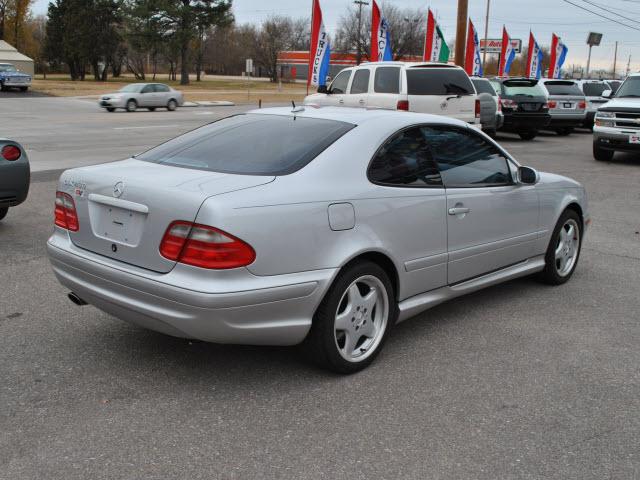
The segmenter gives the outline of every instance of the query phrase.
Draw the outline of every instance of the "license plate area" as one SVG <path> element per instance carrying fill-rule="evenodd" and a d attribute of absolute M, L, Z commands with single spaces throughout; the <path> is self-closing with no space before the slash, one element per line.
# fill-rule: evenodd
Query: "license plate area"
<path fill-rule="evenodd" d="M 633 134 L 629 135 L 629 143 L 632 144 L 640 144 L 640 134 Z"/>
<path fill-rule="evenodd" d="M 561 108 L 566 109 L 574 109 L 574 104 L 570 102 L 565 102 L 561 104 Z"/>
<path fill-rule="evenodd" d="M 115 206 L 107 205 L 89 201 L 89 210 L 93 234 L 97 237 L 107 241 L 132 247 L 136 247 L 139 243 L 143 233 L 146 214 Z"/>

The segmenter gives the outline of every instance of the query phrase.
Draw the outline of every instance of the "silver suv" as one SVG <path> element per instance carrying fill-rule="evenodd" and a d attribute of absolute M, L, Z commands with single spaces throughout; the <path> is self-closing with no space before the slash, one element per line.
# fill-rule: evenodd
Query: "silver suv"
<path fill-rule="evenodd" d="M 593 149 L 594 159 L 601 161 L 611 161 L 616 151 L 623 151 L 640 152 L 640 73 L 630 75 L 614 95 L 611 90 L 603 91 L 603 96 L 611 101 L 598 109 L 595 119 Z"/>

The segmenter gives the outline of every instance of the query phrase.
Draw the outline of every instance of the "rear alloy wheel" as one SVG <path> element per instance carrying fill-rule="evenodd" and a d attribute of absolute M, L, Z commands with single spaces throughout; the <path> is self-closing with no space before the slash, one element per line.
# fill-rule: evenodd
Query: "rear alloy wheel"
<path fill-rule="evenodd" d="M 6 216 L 8 212 L 8 207 L 4 207 L 6 208 L 0 208 L 0 220 L 4 219 Z"/>
<path fill-rule="evenodd" d="M 131 99 L 132 100 L 128 100 L 126 104 L 126 108 L 127 112 L 133 112 L 137 110 L 137 103 L 135 100 Z"/>
<path fill-rule="evenodd" d="M 519 135 L 522 140 L 529 141 L 533 140 L 538 135 L 538 131 L 526 131 L 528 132 L 523 132 L 519 133 Z"/>
<path fill-rule="evenodd" d="M 340 274 L 328 292 L 315 314 L 311 330 L 305 342 L 315 361 L 323 367 L 342 374 L 354 373 L 367 367 L 379 353 L 397 317 L 397 306 L 394 299 L 393 288 L 387 275 L 382 268 L 371 262 L 362 262 L 353 265 Z"/>
<path fill-rule="evenodd" d="M 175 111 L 177 107 L 177 103 L 174 99 L 170 99 L 167 105 L 167 110 L 170 111 Z"/>
<path fill-rule="evenodd" d="M 572 210 L 566 210 L 560 218 L 553 233 L 545 258 L 546 263 L 545 268 L 540 275 L 541 280 L 552 285 L 559 285 L 568 281 L 573 274 L 578 263 L 581 249 L 582 231 L 582 223 L 578 214 Z"/>
<path fill-rule="evenodd" d="M 593 144 L 593 155 L 596 161 L 612 161 L 615 153 L 613 150 L 607 150 L 602 148 L 598 146 L 595 141 Z"/>

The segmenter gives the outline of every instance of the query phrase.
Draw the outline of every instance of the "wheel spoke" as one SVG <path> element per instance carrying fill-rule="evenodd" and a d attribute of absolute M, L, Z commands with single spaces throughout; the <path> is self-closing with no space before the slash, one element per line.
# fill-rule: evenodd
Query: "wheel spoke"
<path fill-rule="evenodd" d="M 567 238 L 570 242 L 574 240 L 575 236 L 575 227 L 572 225 L 570 225 L 566 233 L 567 237 Z"/>
<path fill-rule="evenodd" d="M 349 303 L 352 305 L 361 305 L 363 302 L 363 298 L 358 288 L 356 282 L 349 287 L 348 293 Z"/>
<path fill-rule="evenodd" d="M 345 341 L 343 349 L 342 349 L 347 356 L 353 356 L 357 343 L 360 337 L 360 335 L 350 330 L 345 330 Z"/>
<path fill-rule="evenodd" d="M 558 246 L 555 251 L 555 259 L 558 260 L 562 258 L 563 254 L 564 243 L 561 240 Z"/>
<path fill-rule="evenodd" d="M 346 307 L 344 311 L 336 316 L 335 323 L 335 330 L 346 330 L 351 328 L 351 321 L 353 317 L 353 305 L 350 301 Z"/>
<path fill-rule="evenodd" d="M 378 298 L 378 292 L 375 288 L 371 288 L 371 289 L 367 295 L 363 298 L 363 305 L 366 310 L 367 308 L 367 312 L 372 312 L 377 302 Z"/>
<path fill-rule="evenodd" d="M 377 328 L 375 326 L 374 321 L 370 318 L 369 317 L 358 332 L 360 334 L 368 338 L 373 338 L 377 332 Z"/>

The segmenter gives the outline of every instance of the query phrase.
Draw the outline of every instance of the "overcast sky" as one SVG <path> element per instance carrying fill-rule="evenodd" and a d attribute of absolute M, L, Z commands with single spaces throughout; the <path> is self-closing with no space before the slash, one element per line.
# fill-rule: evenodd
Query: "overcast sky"
<path fill-rule="evenodd" d="M 634 26 L 637 30 L 627 28 L 582 10 L 561 0 L 492 0 L 489 37 L 500 38 L 502 26 L 504 22 L 511 36 L 527 42 L 529 29 L 533 31 L 542 45 L 550 45 L 552 32 L 559 34 L 570 49 L 566 65 L 574 63 L 586 63 L 587 51 L 586 38 L 589 31 L 604 33 L 602 46 L 593 49 L 592 63 L 595 67 L 612 68 L 615 40 L 620 41 L 618 70 L 625 69 L 628 59 L 632 54 L 631 70 L 637 70 L 640 65 L 640 0 L 587 0 L 570 0 L 598 13 Z M 233 0 L 234 12 L 238 23 L 260 22 L 272 15 L 281 14 L 297 17 L 310 16 L 311 0 Z M 438 13 L 440 23 L 447 39 L 455 37 L 455 19 L 457 2 L 453 0 L 387 0 L 392 4 L 402 7 L 420 8 L 426 11 L 429 6 Z M 331 33 L 336 28 L 339 18 L 350 4 L 351 0 L 320 0 L 326 26 Z M 470 0 L 470 16 L 483 36 L 486 0 Z M 35 0 L 34 13 L 46 13 L 48 0 Z M 608 11 L 597 8 L 594 4 L 605 7 Z"/>

